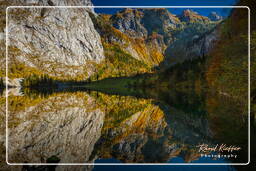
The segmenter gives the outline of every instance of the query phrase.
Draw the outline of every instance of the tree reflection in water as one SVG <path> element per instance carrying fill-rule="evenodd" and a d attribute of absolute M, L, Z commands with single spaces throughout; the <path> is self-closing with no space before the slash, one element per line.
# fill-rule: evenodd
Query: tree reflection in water
<path fill-rule="evenodd" d="M 59 163 L 84 163 L 97 162 L 103 159 L 108 159 L 128 163 L 158 163 L 175 162 L 177 158 L 181 158 L 183 162 L 210 162 L 207 160 L 202 160 L 198 151 L 197 145 L 204 143 L 211 145 L 219 143 L 225 143 L 229 145 L 234 145 L 243 147 L 238 158 L 230 162 L 247 162 L 247 124 L 245 107 L 236 102 L 229 99 L 229 98 L 210 93 L 202 93 L 205 95 L 191 91 L 187 91 L 180 92 L 161 89 L 147 89 L 141 90 L 136 94 L 129 95 L 111 91 L 111 93 L 101 91 L 89 90 L 83 87 L 64 87 L 57 89 L 49 89 L 45 88 L 37 89 L 22 89 L 24 96 L 9 96 L 8 100 L 9 108 L 8 126 L 9 128 L 9 147 L 8 152 L 9 158 L 9 162 L 21 163 L 28 162 L 42 163 L 47 162 L 52 158 L 57 158 Z M 223 162 L 223 159 L 220 160 L 210 159 L 216 162 Z"/>

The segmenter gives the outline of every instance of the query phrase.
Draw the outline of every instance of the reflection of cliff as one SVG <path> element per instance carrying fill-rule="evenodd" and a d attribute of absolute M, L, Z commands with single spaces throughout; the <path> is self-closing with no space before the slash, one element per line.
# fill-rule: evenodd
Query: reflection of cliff
<path fill-rule="evenodd" d="M 10 111 L 9 118 L 9 162 L 58 162 L 63 163 L 67 162 L 76 163 L 93 162 L 97 159 L 104 158 L 109 159 L 114 158 L 123 162 L 167 162 L 175 157 L 179 157 L 188 162 L 195 160 L 199 157 L 196 146 L 200 143 L 210 143 L 211 134 L 208 127 L 207 118 L 201 113 L 190 113 L 170 104 L 162 103 L 156 103 L 151 99 L 141 99 L 129 96 L 108 95 L 98 92 L 75 92 L 71 93 L 54 93 L 46 97 L 35 96 L 35 94 L 25 94 L 25 96 L 9 96 L 9 107 Z M 190 99 L 190 104 L 194 101 Z"/>
<path fill-rule="evenodd" d="M 151 138 L 157 141 L 160 138 L 164 136 L 163 130 L 167 125 L 164 119 L 164 114 L 159 107 L 148 103 L 148 106 L 129 117 L 118 123 L 116 127 L 111 127 L 111 120 L 115 120 L 111 114 L 107 116 L 104 125 L 104 131 L 100 141 L 103 141 L 103 146 L 101 146 L 103 154 L 102 155 L 103 158 L 111 156 L 123 161 L 124 162 L 146 162 L 144 156 L 142 149 L 148 141 Z M 160 140 L 159 144 L 155 144 L 156 146 L 153 150 L 161 150 L 162 143 L 165 143 Z M 152 159 L 156 161 L 156 158 Z"/>
<path fill-rule="evenodd" d="M 41 99 L 34 105 L 23 108 L 16 108 L 20 110 L 14 111 L 11 105 L 15 102 L 9 101 L 10 106 L 9 121 L 9 162 L 44 162 L 52 160 L 61 162 L 62 163 L 75 163 L 90 162 L 89 157 L 94 147 L 94 145 L 100 136 L 101 129 L 103 124 L 104 114 L 97 106 L 94 99 L 85 93 L 63 93 L 52 96 L 47 99 Z"/>
<path fill-rule="evenodd" d="M 196 115 L 189 114 L 174 108 L 169 107 L 165 104 L 159 106 L 152 103 L 152 100 L 139 100 L 138 98 L 136 103 L 129 101 L 129 97 L 121 97 L 121 100 L 115 102 L 106 100 L 106 106 L 112 106 L 107 113 L 105 119 L 101 137 L 94 150 L 94 155 L 100 158 L 115 158 L 123 162 L 137 163 L 140 162 L 167 162 L 172 158 L 177 156 L 181 157 L 187 162 L 197 159 L 199 155 L 196 150 L 195 146 L 202 142 L 206 143 L 210 141 L 210 132 L 208 128 L 208 124 L 206 118 L 200 114 Z M 121 109 L 126 112 L 136 108 L 136 105 L 131 105 L 133 103 L 138 105 L 142 103 L 145 104 L 142 108 L 125 115 L 127 116 L 122 115 Z M 119 109 L 117 116 L 114 111 Z M 130 108 L 124 105 L 130 105 Z"/>

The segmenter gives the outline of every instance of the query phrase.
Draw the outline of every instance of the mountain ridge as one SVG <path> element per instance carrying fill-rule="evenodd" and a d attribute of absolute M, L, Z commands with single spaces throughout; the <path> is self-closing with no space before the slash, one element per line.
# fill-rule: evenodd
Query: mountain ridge
<path fill-rule="evenodd" d="M 14 11 L 10 16 L 10 36 L 9 58 L 11 59 L 9 66 L 9 77 L 13 79 L 17 78 L 21 79 L 36 75 L 46 75 L 57 80 L 96 80 L 116 76 L 131 76 L 142 73 L 150 72 L 155 72 L 155 68 L 159 67 L 162 62 L 172 63 L 168 59 L 173 57 L 175 50 L 167 51 L 172 45 L 181 43 L 185 47 L 196 37 L 200 37 L 219 23 L 221 21 L 213 21 L 191 10 L 184 10 L 181 15 L 174 15 L 168 10 L 163 8 L 151 9 L 130 9 L 128 8 L 111 15 L 107 14 L 97 14 L 92 10 L 85 10 L 78 15 L 81 11 L 64 10 L 58 12 L 54 12 L 49 9 L 42 9 L 23 11 Z M 27 4 L 31 5 L 91 5 L 90 1 L 56 1 L 43 1 L 38 0 Z M 18 1 L 15 3 L 23 5 L 28 1 Z M 1 77 L 5 77 L 5 70 L 1 70 Z M 71 27 L 68 25 L 80 25 L 80 27 Z M 77 36 L 66 35 L 66 33 L 70 33 Z M 16 14 L 23 13 L 23 17 Z M 24 20 L 26 15 L 29 20 Z M 25 34 L 17 34 L 22 31 Z M 4 64 L 5 59 L 1 58 Z M 15 35 L 18 39 L 14 40 Z M 180 58 L 178 55 L 174 58 Z M 33 11 L 34 17 L 31 16 Z M 188 58 L 185 55 L 184 59 Z"/>
<path fill-rule="evenodd" d="M 122 49 L 133 57 L 146 63 L 153 67 L 158 67 L 162 62 L 174 64 L 172 59 L 168 61 L 171 58 L 179 58 L 178 62 L 183 62 L 181 61 L 190 57 L 187 55 L 180 56 L 179 53 L 175 53 L 180 49 L 174 49 L 171 47 L 179 44 L 182 48 L 190 46 L 189 44 L 199 38 L 205 35 L 222 21 L 212 21 L 208 18 L 200 15 L 192 10 L 185 10 L 179 15 L 175 15 L 169 12 L 169 10 L 161 8 L 157 9 L 150 9 L 124 9 L 119 11 L 114 14 L 100 14 L 105 22 L 107 22 L 109 26 L 120 31 L 120 34 L 124 35 L 125 39 L 113 39 L 107 42 L 119 44 Z M 199 43 L 197 49 L 202 49 L 195 53 L 193 52 L 187 54 L 193 54 L 193 58 L 204 55 L 212 45 L 208 45 L 214 41 L 209 41 L 204 45 Z M 139 49 L 133 48 L 134 43 L 136 47 L 142 47 Z M 128 39 L 136 41 L 124 41 Z M 206 47 L 204 51 L 201 47 Z M 150 52 L 153 48 L 154 53 Z M 217 39 L 217 36 L 211 39 Z M 126 47 L 122 44 L 129 45 Z M 140 44 L 137 44 L 139 39 Z M 192 49 L 186 49 L 189 51 Z"/>

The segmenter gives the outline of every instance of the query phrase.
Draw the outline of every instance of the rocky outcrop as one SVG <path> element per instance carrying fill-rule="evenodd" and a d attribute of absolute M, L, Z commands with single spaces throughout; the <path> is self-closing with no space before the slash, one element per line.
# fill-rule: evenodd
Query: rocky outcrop
<path fill-rule="evenodd" d="M 187 48 L 187 49 L 191 49 L 193 50 L 188 52 L 191 54 L 185 54 L 188 56 L 195 56 L 202 57 L 206 56 L 213 47 L 218 39 L 219 37 L 219 33 L 217 28 L 215 29 L 209 33 L 206 34 L 199 38 L 194 40 L 193 43 L 189 44 Z"/>
<path fill-rule="evenodd" d="M 111 17 L 110 20 L 111 21 L 113 26 L 122 32 L 132 37 L 143 38 L 147 39 L 147 38 L 153 34 L 158 34 L 162 36 L 163 36 L 166 45 L 170 43 L 172 39 L 172 34 L 171 36 L 172 31 L 178 29 L 182 27 L 182 25 L 178 17 L 171 13 L 166 9 L 162 8 L 156 8 L 154 9 L 127 9 L 119 12 Z"/>
<path fill-rule="evenodd" d="M 130 17 L 130 15 L 134 15 L 134 13 L 142 12 L 136 10 L 126 9 L 122 14 L 118 13 L 108 18 L 104 14 L 94 18 L 93 22 L 94 20 L 95 27 L 100 34 L 103 42 L 106 46 L 105 51 L 108 48 L 117 46 L 132 57 L 142 62 L 151 67 L 158 64 L 163 58 L 162 52 L 165 50 L 164 38 L 162 35 L 155 33 L 148 35 L 145 29 L 139 21 L 141 22 L 139 18 Z M 128 17 L 124 18 L 126 14 L 127 13 Z M 136 24 L 138 26 L 131 26 Z"/>
<path fill-rule="evenodd" d="M 110 17 L 110 21 L 111 21 L 113 26 L 117 29 L 124 33 L 125 33 L 133 37 L 146 37 L 148 33 L 146 29 L 142 24 L 141 21 L 144 14 L 140 11 L 135 9 L 131 9 L 127 8 L 127 9 L 121 11 L 117 13 Z"/>
<path fill-rule="evenodd" d="M 171 13 L 166 9 L 162 8 L 158 8 L 154 9 L 145 9 L 143 10 L 144 16 L 142 20 L 142 22 L 144 26 L 148 31 L 149 35 L 153 34 L 151 33 L 156 33 L 161 35 L 164 36 L 165 44 L 167 45 L 172 42 L 172 32 L 177 29 L 180 29 L 182 26 L 181 22 L 177 16 Z"/>
<path fill-rule="evenodd" d="M 118 44 L 128 53 L 133 57 L 146 63 L 148 63 L 152 66 L 158 66 L 163 61 L 169 65 L 175 64 L 178 61 L 183 61 L 184 59 L 193 58 L 189 56 L 202 56 L 209 51 L 210 44 L 215 38 L 211 35 L 207 36 L 214 27 L 218 24 L 219 20 L 212 21 L 207 17 L 200 15 L 196 12 L 191 10 L 185 10 L 179 15 L 175 15 L 171 13 L 166 9 L 158 8 L 160 9 L 127 9 L 120 11 L 113 15 L 107 17 L 109 23 L 111 23 L 114 28 L 121 32 L 118 34 L 124 36 L 113 36 L 107 39 L 108 42 Z M 194 42 L 203 37 L 203 35 L 207 37 L 204 45 L 201 43 L 193 45 Z M 178 58 L 174 60 L 169 58 Z M 188 49 L 188 52 L 184 51 Z"/>
<path fill-rule="evenodd" d="M 165 60 L 161 65 L 161 66 L 168 67 L 180 62 L 182 62 L 185 60 L 191 60 L 199 57 L 203 57 L 207 55 L 213 47 L 217 41 L 219 37 L 219 33 L 218 28 L 217 26 L 210 31 L 204 32 L 200 34 L 194 34 L 194 36 L 192 36 L 186 39 L 181 39 L 175 42 L 168 47 L 165 52 L 165 56 L 166 56 Z"/>
<path fill-rule="evenodd" d="M 10 49 L 9 47 L 10 68 L 14 65 L 23 64 L 26 70 L 26 67 L 35 69 L 42 74 L 46 74 L 61 79 L 83 79 L 87 78 L 95 72 L 95 70 L 93 63 L 100 63 L 104 58 L 103 49 L 99 35 L 95 29 L 88 13 L 91 9 L 76 9 L 66 8 L 48 9 L 46 8 L 42 9 L 38 8 L 20 9 L 10 8 L 8 11 L 9 15 L 8 32 Z M 42 0 L 20 1 L 20 5 L 44 5 L 48 6 L 71 5 L 91 5 L 91 2 L 87 0 L 75 1 L 60 1 L 54 0 L 50 1 Z"/>
<path fill-rule="evenodd" d="M 127 34 L 132 37 L 145 37 L 145 38 L 149 36 L 154 32 L 162 35 L 166 35 L 170 30 L 175 29 L 180 26 L 180 22 L 178 18 L 174 15 L 170 13 L 167 9 L 157 8 L 155 9 L 126 9 L 119 12 L 113 15 L 110 19 L 110 20 L 115 28 L 116 28 L 122 32 Z"/>
<path fill-rule="evenodd" d="M 172 31 L 181 27 L 182 27 L 181 23 L 177 17 L 169 12 L 167 9 L 124 9 L 112 15 L 99 15 L 103 18 L 97 20 L 104 20 L 106 26 L 102 27 L 103 26 L 99 27 L 99 24 L 96 24 L 96 28 L 104 39 L 103 41 L 113 45 L 119 45 L 121 49 L 129 54 L 136 59 L 142 61 L 151 67 L 157 66 L 164 58 L 163 54 L 166 48 L 166 44 L 172 41 L 173 38 L 171 32 Z"/>

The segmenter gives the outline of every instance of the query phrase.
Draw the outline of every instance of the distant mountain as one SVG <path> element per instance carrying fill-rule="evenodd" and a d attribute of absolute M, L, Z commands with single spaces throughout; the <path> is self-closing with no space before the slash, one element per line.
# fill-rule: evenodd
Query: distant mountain
<path fill-rule="evenodd" d="M 181 21 L 186 22 L 209 22 L 209 18 L 208 18 L 204 16 L 199 15 L 198 13 L 188 9 L 186 10 L 184 10 L 181 15 L 178 16 Z"/>
<path fill-rule="evenodd" d="M 167 9 L 161 8 L 157 8 L 153 9 L 125 9 L 121 11 L 118 12 L 110 17 L 110 20 L 112 24 L 112 26 L 124 33 L 132 37 L 143 37 L 145 38 L 155 33 L 165 36 L 165 40 L 166 40 L 171 37 L 170 36 L 170 32 L 173 30 L 180 28 L 182 26 L 181 22 L 178 17 L 173 14 L 170 13 Z"/>
<path fill-rule="evenodd" d="M 169 10 L 162 8 L 155 9 L 125 9 L 118 12 L 117 13 L 107 17 L 108 19 L 107 23 L 119 31 L 127 38 L 128 36 L 130 41 L 126 41 L 125 39 L 112 38 L 109 42 L 120 45 L 122 49 L 133 57 L 150 65 L 150 67 L 157 66 L 164 61 L 164 63 L 168 66 L 177 62 L 181 62 L 185 59 L 201 56 L 208 51 L 211 46 L 212 41 L 207 41 L 207 44 L 203 45 L 204 41 L 196 41 L 201 43 L 196 49 L 187 48 L 192 46 L 194 41 L 210 33 L 210 31 L 220 22 L 210 20 L 209 18 L 201 15 L 189 9 L 185 10 L 179 15 L 175 15 L 169 12 Z M 217 40 L 213 35 L 210 36 L 212 40 Z M 138 45 L 138 38 L 140 42 Z"/>
<path fill-rule="evenodd" d="M 211 12 L 208 16 L 208 18 L 212 21 L 219 21 L 223 19 L 223 17 L 218 15 L 216 12 Z"/>

